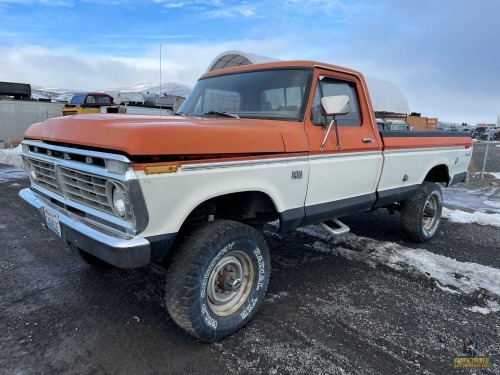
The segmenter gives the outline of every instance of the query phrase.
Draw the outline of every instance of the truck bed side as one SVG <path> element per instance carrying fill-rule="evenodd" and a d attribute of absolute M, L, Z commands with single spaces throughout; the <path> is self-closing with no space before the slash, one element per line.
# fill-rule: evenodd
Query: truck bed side
<path fill-rule="evenodd" d="M 408 131 L 381 131 L 380 133 L 383 143 L 383 151 L 384 163 L 377 189 L 378 199 L 376 206 L 382 206 L 406 199 L 414 193 L 424 180 L 440 182 L 448 186 L 465 180 L 472 149 L 472 140 L 467 132 L 430 132 Z"/>

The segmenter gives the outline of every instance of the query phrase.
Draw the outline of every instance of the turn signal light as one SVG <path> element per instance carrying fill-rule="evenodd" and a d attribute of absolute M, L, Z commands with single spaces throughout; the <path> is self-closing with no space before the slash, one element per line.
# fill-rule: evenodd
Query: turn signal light
<path fill-rule="evenodd" d="M 155 166 L 145 167 L 145 173 L 147 174 L 151 174 L 170 173 L 174 173 L 178 170 L 176 165 L 165 165 L 163 166 Z"/>

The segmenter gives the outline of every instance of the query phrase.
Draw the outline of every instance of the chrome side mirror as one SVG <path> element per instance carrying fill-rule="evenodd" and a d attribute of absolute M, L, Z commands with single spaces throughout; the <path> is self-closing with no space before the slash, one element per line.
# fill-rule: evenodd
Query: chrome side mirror
<path fill-rule="evenodd" d="M 329 96 L 321 98 L 321 105 L 325 115 L 328 116 L 333 116 L 347 114 L 349 111 L 349 97 L 346 95 L 339 95 L 337 96 Z"/>
<path fill-rule="evenodd" d="M 322 143 L 320 147 L 320 152 L 323 152 L 326 142 L 332 126 L 334 126 L 336 135 L 336 145 L 335 150 L 339 150 L 341 149 L 338 131 L 338 128 L 335 116 L 347 114 L 349 111 L 349 97 L 346 95 L 340 95 L 336 96 L 329 96 L 321 98 L 321 105 L 325 116 L 334 116 L 330 123 Z"/>

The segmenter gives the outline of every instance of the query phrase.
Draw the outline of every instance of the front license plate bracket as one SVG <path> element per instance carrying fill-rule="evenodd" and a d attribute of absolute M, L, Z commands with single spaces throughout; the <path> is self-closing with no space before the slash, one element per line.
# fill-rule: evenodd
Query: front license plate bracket
<path fill-rule="evenodd" d="M 47 227 L 60 237 L 62 236 L 61 229 L 59 221 L 59 215 L 51 210 L 44 207 L 44 210 Z"/>

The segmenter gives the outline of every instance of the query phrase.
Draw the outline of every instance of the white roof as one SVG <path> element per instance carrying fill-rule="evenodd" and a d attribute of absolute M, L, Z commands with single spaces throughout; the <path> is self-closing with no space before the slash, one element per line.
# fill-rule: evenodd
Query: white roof
<path fill-rule="evenodd" d="M 408 103 L 404 94 L 398 87 L 391 82 L 374 78 L 365 77 L 373 106 L 375 112 L 385 112 L 403 114 L 410 114 Z M 239 51 L 227 51 L 217 56 L 209 65 L 207 72 L 232 67 L 266 62 L 281 61 L 278 59 L 272 58 Z"/>
<path fill-rule="evenodd" d="M 257 55 L 240 51 L 228 51 L 219 55 L 212 61 L 207 70 L 207 72 L 227 68 L 238 66 L 260 63 L 280 61 L 281 60 L 263 56 Z"/>
<path fill-rule="evenodd" d="M 396 85 L 388 81 L 369 77 L 365 77 L 373 107 L 375 112 L 385 112 L 403 114 L 410 114 L 408 103 L 404 94 Z"/>

